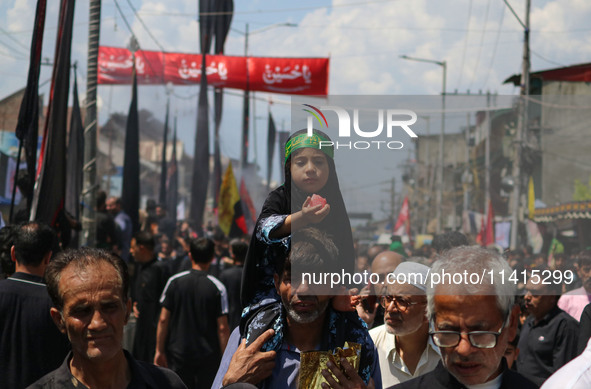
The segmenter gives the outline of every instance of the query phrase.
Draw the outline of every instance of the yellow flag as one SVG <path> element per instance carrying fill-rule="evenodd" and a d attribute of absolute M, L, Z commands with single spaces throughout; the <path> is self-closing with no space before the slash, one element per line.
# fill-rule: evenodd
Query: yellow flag
<path fill-rule="evenodd" d="M 236 217 L 235 212 L 236 203 L 239 205 L 240 199 L 234 174 L 231 163 L 230 163 L 226 171 L 220 188 L 218 204 L 218 222 L 220 227 L 226 235 L 229 235 L 232 227 L 233 222 Z"/>
<path fill-rule="evenodd" d="M 528 189 L 528 203 L 529 219 L 533 219 L 535 215 L 535 197 L 534 186 L 533 177 L 529 176 Z"/>

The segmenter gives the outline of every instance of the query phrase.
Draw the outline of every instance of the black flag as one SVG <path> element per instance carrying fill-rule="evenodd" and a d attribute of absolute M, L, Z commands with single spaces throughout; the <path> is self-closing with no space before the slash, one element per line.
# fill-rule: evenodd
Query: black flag
<path fill-rule="evenodd" d="M 29 69 L 26 90 L 20 108 L 17 126 L 15 130 L 16 137 L 23 143 L 29 179 L 29 192 L 23 194 L 27 200 L 27 209 L 30 210 L 33 194 L 33 183 L 35 179 L 38 139 L 39 105 L 38 89 L 41 60 L 43 35 L 46 11 L 46 0 L 38 0 L 37 5 L 31 45 Z"/>
<path fill-rule="evenodd" d="M 30 220 L 37 220 L 55 226 L 59 216 L 64 207 L 66 184 L 66 137 L 70 74 L 70 60 L 75 0 L 62 0 L 61 4 L 55 55 L 55 62 L 53 70 L 47 121 L 45 125 L 37 178 L 34 191 Z"/>
<path fill-rule="evenodd" d="M 282 175 L 282 181 L 286 180 L 285 179 L 284 163 L 285 159 L 285 144 L 290 135 L 289 131 L 279 131 L 278 134 L 279 148 L 280 152 L 279 157 L 279 168 Z"/>
<path fill-rule="evenodd" d="M 70 128 L 67 153 L 66 187 L 65 206 L 66 210 L 76 221 L 80 220 L 80 197 L 82 189 L 83 177 L 84 133 L 78 95 L 76 74 L 74 74 L 73 106 L 70 121 Z M 75 234 L 72 238 L 75 247 L 77 247 L 77 242 L 78 238 Z"/>
<path fill-rule="evenodd" d="M 272 116 L 269 110 L 268 125 L 267 150 L 267 190 L 270 190 L 272 171 L 272 166 L 274 154 L 276 139 L 276 133 L 277 133 L 275 124 Z"/>
<path fill-rule="evenodd" d="M 220 188 L 222 180 L 222 172 L 221 155 L 219 137 L 219 131 L 221 124 L 223 101 L 223 89 L 216 88 L 214 92 L 214 118 L 215 122 L 214 145 L 214 208 L 217 208 Z M 224 54 L 224 47 L 226 38 L 229 31 L 233 14 L 233 0 L 222 0 L 217 3 L 218 7 L 217 14 L 214 24 L 215 44 L 215 54 Z"/>
<path fill-rule="evenodd" d="M 178 179 L 177 158 L 177 154 L 176 119 L 175 117 L 174 130 L 172 152 L 170 162 L 168 166 L 167 189 L 167 199 L 166 208 L 168 216 L 176 223 L 177 219 L 178 191 Z"/>
<path fill-rule="evenodd" d="M 168 174 L 167 167 L 166 153 L 167 147 L 168 126 L 169 114 L 169 110 L 170 100 L 168 99 L 167 103 L 166 110 L 163 139 L 161 166 L 161 178 L 160 182 L 159 203 L 164 206 L 167 202 L 167 193 L 166 189 L 167 175 Z"/>
<path fill-rule="evenodd" d="M 212 0 L 199 0 L 199 7 L 200 44 L 202 57 L 197 117 L 197 127 L 194 150 L 194 158 L 191 191 L 193 197 L 191 202 L 190 211 L 190 218 L 194 220 L 198 227 L 201 228 L 204 222 L 204 213 L 210 176 L 209 163 L 209 123 L 207 93 L 206 56 L 210 49 L 212 40 L 214 16 L 211 14 L 215 12 L 215 2 Z"/>
<path fill-rule="evenodd" d="M 137 95 L 137 79 L 135 65 L 135 55 L 133 58 L 133 70 L 132 75 L 133 79 L 132 90 L 132 96 L 128 115 L 127 119 L 126 130 L 123 173 L 122 192 L 121 200 L 123 209 L 131 218 L 134 233 L 139 230 L 139 210 L 140 188 L 139 147 L 139 125 Z"/>

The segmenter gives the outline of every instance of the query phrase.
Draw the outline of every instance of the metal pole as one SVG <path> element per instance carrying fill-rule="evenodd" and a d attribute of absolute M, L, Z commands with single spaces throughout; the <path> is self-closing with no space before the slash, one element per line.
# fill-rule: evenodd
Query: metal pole
<path fill-rule="evenodd" d="M 249 91 L 249 83 L 248 50 L 249 26 L 247 22 L 245 29 L 245 33 L 244 52 L 246 63 L 246 85 L 244 93 L 243 104 L 243 123 L 242 136 L 241 151 L 239 171 L 240 171 L 240 177 L 242 177 L 242 171 L 243 167 L 247 164 L 248 154 L 248 143 L 249 121 L 250 102 L 249 100 L 250 96 Z"/>
<path fill-rule="evenodd" d="M 84 150 L 83 183 L 82 199 L 83 209 L 82 226 L 85 245 L 93 247 L 96 241 L 96 225 L 95 212 L 97 184 L 97 84 L 98 55 L 100 28 L 101 0 L 90 0 L 89 7 L 89 26 L 88 49 L 87 79 L 86 98 L 85 104 L 86 110 L 84 138 L 85 143 Z"/>
<path fill-rule="evenodd" d="M 427 227 L 430 220 L 431 200 L 431 189 L 430 184 L 431 180 L 430 151 L 430 120 L 431 118 L 427 116 L 425 119 L 427 122 L 427 139 L 425 147 L 426 160 L 425 162 L 427 174 L 426 176 L 425 183 L 424 200 L 425 198 L 424 215 L 423 222 L 422 231 L 425 235 L 427 232 Z"/>
<path fill-rule="evenodd" d="M 442 231 L 442 208 L 443 204 L 444 166 L 444 143 L 445 121 L 446 97 L 446 75 L 447 65 L 445 60 L 441 62 L 437 62 L 443 69 L 442 99 L 441 128 L 439 142 L 438 180 L 436 213 L 437 227 L 436 231 L 439 235 Z"/>
<path fill-rule="evenodd" d="M 465 167 L 463 175 L 462 183 L 463 187 L 463 214 L 468 212 L 469 206 L 469 176 L 470 172 L 469 167 L 470 163 L 469 152 L 470 128 L 470 113 L 467 113 L 466 116 L 467 120 L 466 124 L 465 141 Z"/>
<path fill-rule="evenodd" d="M 524 30 L 523 59 L 522 63 L 521 86 L 521 111 L 519 117 L 519 122 L 516 135 L 513 160 L 514 165 L 513 169 L 514 185 L 512 196 L 511 235 L 510 248 L 515 250 L 518 246 L 518 230 L 521 190 L 522 183 L 521 160 L 521 151 L 527 130 L 527 108 L 528 110 L 527 98 L 529 94 L 529 73 L 530 69 L 529 52 L 529 36 L 530 16 L 531 0 L 526 0 L 526 12 Z"/>

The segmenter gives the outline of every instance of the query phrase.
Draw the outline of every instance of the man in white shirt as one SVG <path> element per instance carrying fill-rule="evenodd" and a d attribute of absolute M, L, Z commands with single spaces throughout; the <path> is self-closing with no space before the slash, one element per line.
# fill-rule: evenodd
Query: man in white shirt
<path fill-rule="evenodd" d="M 546 380 L 540 389 L 586 389 L 591 387 L 591 339 L 582 354 L 565 365 Z"/>
<path fill-rule="evenodd" d="M 426 281 L 430 267 L 414 262 L 401 262 L 386 281 L 388 285 L 386 295 L 380 297 L 380 302 L 385 311 L 384 318 L 384 325 L 375 328 L 370 331 L 370 335 L 378 351 L 383 387 L 387 388 L 433 370 L 441 359 L 438 347 L 433 344 L 429 336 L 429 327 L 426 315 Z"/>

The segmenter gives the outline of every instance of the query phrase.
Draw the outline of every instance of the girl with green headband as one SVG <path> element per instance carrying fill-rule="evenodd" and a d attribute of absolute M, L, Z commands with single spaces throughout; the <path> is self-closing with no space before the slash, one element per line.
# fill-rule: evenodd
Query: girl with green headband
<path fill-rule="evenodd" d="M 275 294 L 273 278 L 276 257 L 284 258 L 284 252 L 289 249 L 291 233 L 309 225 L 318 228 L 331 236 L 339 251 L 339 261 L 346 272 L 353 273 L 355 257 L 350 223 L 340 189 L 334 162 L 334 148 L 325 146 L 332 143 L 328 135 L 321 131 L 315 129 L 311 138 L 307 134 L 307 130 L 300 130 L 291 135 L 285 145 L 285 182 L 268 195 L 258 219 L 244 266 L 241 296 L 243 307 Z M 311 197 L 314 193 L 326 199 L 327 205 L 310 205 Z"/>
<path fill-rule="evenodd" d="M 340 190 L 333 157 L 334 149 L 323 145 L 332 143 L 325 133 L 314 129 L 312 138 L 307 136 L 307 130 L 301 130 L 291 135 L 286 144 L 285 167 L 285 182 L 268 195 L 258 219 L 244 266 L 242 281 L 241 299 L 244 309 L 240 325 L 240 334 L 249 344 L 269 328 L 274 329 L 276 335 L 262 346 L 261 351 L 279 350 L 284 334 L 284 312 L 280 297 L 276 291 L 273 279 L 273 272 L 280 269 L 290 249 L 292 233 L 307 226 L 313 226 L 329 235 L 337 247 L 340 266 L 346 272 L 353 274 L 355 258 L 351 227 Z M 362 345 L 360 375 L 368 383 L 370 375 L 370 368 L 374 363 L 373 345 L 366 326 L 352 306 L 359 298 L 342 295 L 332 299 L 333 325 L 330 330 L 331 334 Z M 328 201 L 326 205 L 310 205 L 312 194 L 320 195 Z"/>

